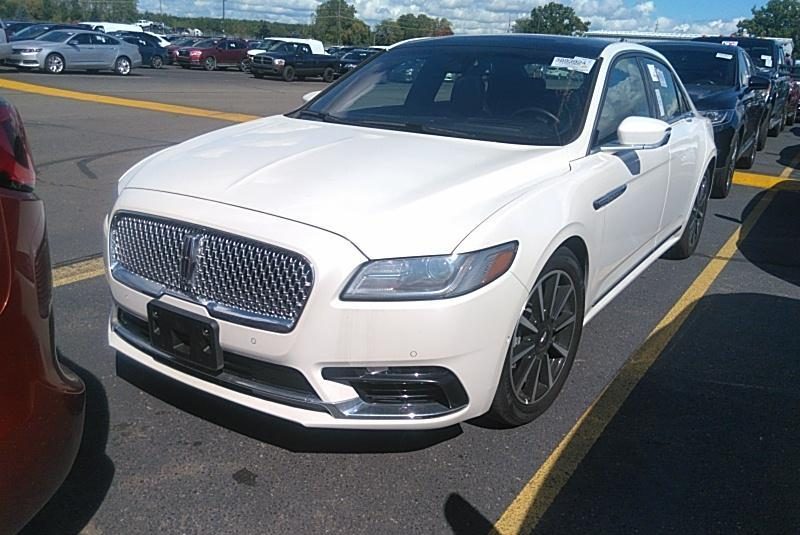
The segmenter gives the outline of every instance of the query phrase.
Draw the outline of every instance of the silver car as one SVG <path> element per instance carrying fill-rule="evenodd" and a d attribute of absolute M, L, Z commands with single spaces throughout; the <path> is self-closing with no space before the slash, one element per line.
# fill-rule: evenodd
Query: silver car
<path fill-rule="evenodd" d="M 34 40 L 12 42 L 11 54 L 6 60 L 6 64 L 22 69 L 38 69 L 51 74 L 59 74 L 67 70 L 112 70 L 120 75 L 128 75 L 133 68 L 141 66 L 142 60 L 138 48 L 131 44 L 100 32 L 73 30 L 53 30 Z"/>

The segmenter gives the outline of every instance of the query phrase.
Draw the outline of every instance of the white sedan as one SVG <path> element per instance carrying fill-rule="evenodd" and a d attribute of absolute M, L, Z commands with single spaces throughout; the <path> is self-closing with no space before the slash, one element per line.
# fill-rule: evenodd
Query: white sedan
<path fill-rule="evenodd" d="M 288 115 L 271 117 L 212 132 L 163 151 L 135 165 L 120 179 L 118 199 L 106 221 L 108 279 L 114 302 L 108 337 L 119 359 L 235 403 L 311 427 L 389 429 L 443 427 L 486 414 L 504 426 L 529 423 L 555 401 L 573 364 L 583 326 L 661 255 L 687 258 L 697 245 L 703 225 L 716 153 L 711 124 L 697 113 L 671 66 L 660 54 L 639 45 L 578 38 L 506 35 L 454 37 L 410 41 L 383 53 Z M 407 64 L 416 66 L 411 78 L 399 74 Z"/>

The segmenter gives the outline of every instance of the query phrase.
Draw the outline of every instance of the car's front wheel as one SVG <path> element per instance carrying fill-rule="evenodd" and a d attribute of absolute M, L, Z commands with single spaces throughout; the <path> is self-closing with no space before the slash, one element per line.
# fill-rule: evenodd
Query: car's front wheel
<path fill-rule="evenodd" d="M 553 402 L 562 389 L 574 361 L 582 331 L 585 305 L 584 273 L 580 261 L 569 248 L 564 247 L 557 250 L 547 263 L 536 281 L 510 341 L 499 383 L 488 417 L 502 426 L 516 426 L 528 423 L 543 413 Z"/>
<path fill-rule="evenodd" d="M 283 79 L 287 82 L 291 82 L 294 81 L 295 77 L 295 69 L 291 66 L 286 66 L 283 71 L 282 75 Z"/>
<path fill-rule="evenodd" d="M 203 66 L 206 71 L 214 71 L 216 68 L 216 61 L 214 57 L 209 57 L 204 60 Z"/>
<path fill-rule="evenodd" d="M 323 81 L 327 83 L 331 83 L 334 81 L 335 73 L 334 69 L 330 67 L 327 67 L 324 71 L 322 75 L 322 77 Z"/>
<path fill-rule="evenodd" d="M 738 158 L 739 142 L 740 137 L 738 132 L 734 132 L 729 150 L 728 160 L 724 169 L 724 172 L 715 176 L 711 194 L 712 198 L 726 198 L 730 192 L 733 176 Z"/>
<path fill-rule="evenodd" d="M 690 214 L 680 239 L 677 243 L 670 248 L 664 256 L 671 259 L 685 259 L 689 257 L 693 254 L 697 247 L 704 224 L 708 203 L 713 171 L 711 167 L 704 175 L 692 206 Z"/>
<path fill-rule="evenodd" d="M 63 57 L 59 54 L 55 53 L 52 53 L 46 57 L 45 62 L 45 69 L 47 73 L 52 74 L 60 74 L 64 72 L 65 68 L 65 62 Z"/>
<path fill-rule="evenodd" d="M 153 69 L 159 69 L 163 67 L 164 62 L 162 57 L 158 55 L 153 55 L 155 56 L 152 56 L 150 64 Z"/>
<path fill-rule="evenodd" d="M 119 75 L 126 76 L 130 74 L 131 70 L 131 63 L 129 59 L 125 56 L 121 56 L 116 60 L 114 68 L 114 72 Z"/>

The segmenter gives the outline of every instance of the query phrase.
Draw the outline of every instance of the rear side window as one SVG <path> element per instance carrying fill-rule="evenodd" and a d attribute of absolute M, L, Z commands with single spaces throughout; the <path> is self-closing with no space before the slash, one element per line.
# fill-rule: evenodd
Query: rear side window
<path fill-rule="evenodd" d="M 608 78 L 608 84 L 600 111 L 597 128 L 597 139 L 596 144 L 600 145 L 609 143 L 617 140 L 617 130 L 621 122 L 627 117 L 636 116 L 650 117 L 651 113 L 646 91 L 646 86 L 639 63 L 635 57 L 621 58 L 612 68 Z"/>
<path fill-rule="evenodd" d="M 671 122 L 677 119 L 684 111 L 676 84 L 671 72 L 663 63 L 647 58 L 644 61 L 648 77 L 648 82 L 652 89 L 655 97 L 657 117 L 662 120 L 667 122 Z"/>
<path fill-rule="evenodd" d="M 89 34 L 80 34 L 76 36 L 70 41 L 70 43 L 74 43 L 80 45 L 87 45 L 91 44 L 91 35 Z"/>

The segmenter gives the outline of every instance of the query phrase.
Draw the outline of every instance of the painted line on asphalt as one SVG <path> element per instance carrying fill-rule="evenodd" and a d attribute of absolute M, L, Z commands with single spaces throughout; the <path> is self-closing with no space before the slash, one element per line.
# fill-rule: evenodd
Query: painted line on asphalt
<path fill-rule="evenodd" d="M 680 298 L 626 362 L 618 374 L 582 415 L 501 516 L 489 533 L 492 535 L 528 534 L 534 529 L 567 482 L 631 393 L 681 327 L 696 305 L 705 294 L 737 251 L 737 244 L 746 237 L 777 193 L 778 188 L 767 191 L 746 218 L 742 225 L 735 231 Z"/>
<path fill-rule="evenodd" d="M 157 112 L 221 120 L 232 122 L 244 122 L 260 118 L 259 116 L 245 114 L 225 112 L 150 101 L 129 99 L 125 98 L 61 89 L 5 79 L 0 79 L 0 88 L 8 89 L 21 92 L 88 102 L 140 109 Z"/>
<path fill-rule="evenodd" d="M 776 189 L 792 191 L 800 190 L 800 180 L 795 181 L 783 178 L 773 176 L 754 173 L 740 172 L 738 171 L 734 174 L 733 183 L 738 185 L 763 189 Z M 783 177 L 788 169 L 790 175 L 793 168 L 787 166 L 779 176 Z M 800 151 L 797 155 L 800 156 Z"/>
<path fill-rule="evenodd" d="M 795 154 L 791 160 L 788 166 L 785 167 L 780 176 L 782 178 L 789 178 L 793 171 L 797 170 L 800 163 L 800 150 L 797 150 Z"/>
<path fill-rule="evenodd" d="M 99 257 L 79 261 L 53 268 L 53 286 L 58 287 L 80 282 L 89 279 L 101 276 L 105 273 L 103 257 Z"/>

